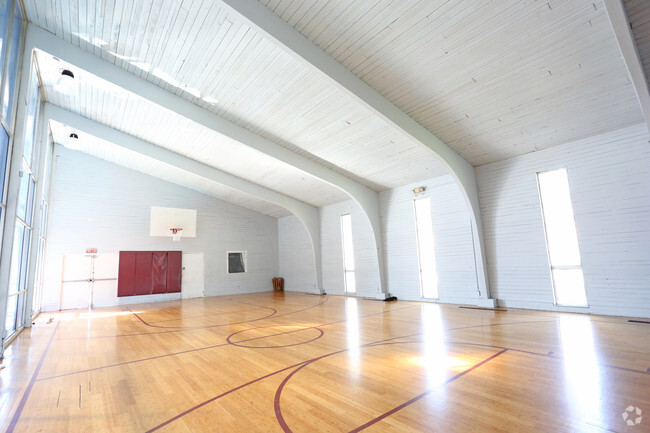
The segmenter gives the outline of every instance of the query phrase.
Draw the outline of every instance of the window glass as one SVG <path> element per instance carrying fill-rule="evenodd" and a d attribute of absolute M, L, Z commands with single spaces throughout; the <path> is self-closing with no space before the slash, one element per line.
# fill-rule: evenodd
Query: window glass
<path fill-rule="evenodd" d="M 30 243 L 31 235 L 31 231 L 29 228 L 25 228 L 24 231 L 23 244 L 21 260 L 21 274 L 19 282 L 19 290 L 25 290 L 27 287 L 27 280 L 29 260 Z"/>
<path fill-rule="evenodd" d="M 42 185 L 40 192 L 43 198 L 47 200 L 49 196 L 50 180 L 52 161 L 52 145 L 48 140 L 48 144 L 45 147 L 45 155 L 44 153 L 45 161 L 44 167 L 39 184 Z"/>
<path fill-rule="evenodd" d="M 30 176 L 29 172 L 27 172 L 25 167 L 25 163 L 23 160 L 22 175 L 20 181 L 19 193 L 17 203 L 17 208 L 16 215 L 24 221 L 26 220 L 27 206 L 29 198 Z"/>
<path fill-rule="evenodd" d="M 11 125 L 12 109 L 16 83 L 16 77 L 18 66 L 20 47 L 22 20 L 22 16 L 20 12 L 20 8 L 17 3 L 16 5 L 9 48 L 8 71 L 8 75 L 4 85 L 4 90 L 2 100 L 2 115 L 8 125 Z"/>
<path fill-rule="evenodd" d="M 352 225 L 351 214 L 344 214 L 340 216 L 342 238 L 344 277 L 345 291 L 351 293 L 356 293 L 355 267 L 353 239 L 352 232 Z"/>
<path fill-rule="evenodd" d="M 21 261 L 23 250 L 24 230 L 24 226 L 16 221 L 15 228 L 10 271 L 9 290 L 9 294 L 15 293 L 19 291 L 19 285 Z"/>
<path fill-rule="evenodd" d="M 7 304 L 7 310 L 5 324 L 5 332 L 9 335 L 13 334 L 16 329 L 16 317 L 18 309 L 18 300 L 19 296 L 15 295 L 13 296 L 9 296 Z"/>
<path fill-rule="evenodd" d="M 4 188 L 6 179 L 9 145 L 9 136 L 7 132 L 4 127 L 0 125 L 0 198 L 3 204 L 4 202 Z"/>
<path fill-rule="evenodd" d="M 580 256 L 579 246 L 567 173 L 565 168 L 538 173 L 538 181 L 544 227 L 545 231 L 555 299 L 555 303 L 559 305 L 578 306 L 587 306 L 587 301 Z"/>
<path fill-rule="evenodd" d="M 414 201 L 418 258 L 420 273 L 421 296 L 424 298 L 438 299 L 438 278 L 436 266 L 435 249 L 435 244 L 432 219 L 430 198 L 421 198 Z"/>
<path fill-rule="evenodd" d="M 34 141 L 32 144 L 32 156 L 30 168 L 31 167 L 35 170 L 38 166 L 38 160 L 40 152 L 41 146 L 38 135 L 39 129 L 39 116 L 42 100 L 40 91 L 40 87 L 37 80 L 35 84 L 36 94 L 37 94 L 36 103 L 36 109 L 35 122 L 33 126 L 33 132 L 32 136 Z"/>
<path fill-rule="evenodd" d="M 29 94 L 29 98 L 25 123 L 25 135 L 23 147 L 23 154 L 26 160 L 31 164 L 32 161 L 34 144 L 36 127 L 36 120 L 38 108 L 39 94 L 38 78 L 35 69 L 32 69 Z"/>
<path fill-rule="evenodd" d="M 548 250 L 551 262 L 555 266 L 565 266 L 580 265 L 580 256 L 572 206 L 566 169 L 543 172 L 538 174 L 541 199 L 543 207 L 543 213 L 548 244 Z"/>
<path fill-rule="evenodd" d="M 39 238 L 38 242 L 37 261 L 36 269 L 35 273 L 34 290 L 32 301 L 32 315 L 33 315 L 40 311 L 41 303 L 42 283 L 43 267 L 44 257 L 45 239 Z"/>
<path fill-rule="evenodd" d="M 33 176 L 28 176 L 29 180 L 28 193 L 26 208 L 25 222 L 26 222 L 28 226 L 32 226 L 32 222 L 34 211 L 33 213 L 34 205 L 33 207 L 34 202 L 35 182 Z"/>
<path fill-rule="evenodd" d="M 228 273 L 241 273 L 245 272 L 245 257 L 244 252 L 228 252 Z"/>
<path fill-rule="evenodd" d="M 41 206 L 42 210 L 41 211 L 40 232 L 41 237 L 46 238 L 47 234 L 47 222 L 48 204 L 43 199 Z"/>
<path fill-rule="evenodd" d="M 0 0 L 0 65 L 4 65 L 4 54 L 6 50 L 6 43 L 9 24 L 9 15 L 11 2 L 7 0 Z M 0 68 L 0 76 L 2 73 L 2 68 Z"/>
<path fill-rule="evenodd" d="M 586 294 L 584 288 L 584 280 L 583 273 L 581 268 L 575 268 L 571 269 L 553 269 L 552 272 L 557 304 L 563 305 L 580 306 L 587 305 Z"/>

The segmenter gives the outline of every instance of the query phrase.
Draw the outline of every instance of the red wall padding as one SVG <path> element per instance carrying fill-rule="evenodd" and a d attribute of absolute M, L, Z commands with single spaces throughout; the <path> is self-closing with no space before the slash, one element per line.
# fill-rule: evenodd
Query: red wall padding
<path fill-rule="evenodd" d="M 176 251 L 121 251 L 119 258 L 118 291 L 118 297 L 151 294 L 181 292 L 182 262 L 182 251 Z"/>
<path fill-rule="evenodd" d="M 182 264 L 182 251 L 169 251 L 167 254 L 167 293 L 176 292 L 181 292 Z"/>
<path fill-rule="evenodd" d="M 167 293 L 167 266 L 168 256 L 166 252 L 152 252 L 152 268 L 151 272 L 152 278 L 152 293 L 156 294 L 163 293 Z"/>
<path fill-rule="evenodd" d="M 127 296 L 131 296 L 135 294 L 135 274 L 136 252 L 120 252 L 119 259 L 118 286 L 118 297 Z"/>
<path fill-rule="evenodd" d="M 144 295 L 153 293 L 152 280 L 152 252 L 136 252 L 135 277 L 135 295 Z"/>

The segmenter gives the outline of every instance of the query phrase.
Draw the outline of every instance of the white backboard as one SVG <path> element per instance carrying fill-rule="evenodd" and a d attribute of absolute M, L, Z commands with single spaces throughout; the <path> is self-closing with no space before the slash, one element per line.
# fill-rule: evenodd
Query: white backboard
<path fill-rule="evenodd" d="M 193 209 L 172 208 L 152 206 L 150 220 L 150 236 L 170 236 L 169 228 L 182 228 L 182 238 L 191 238 L 196 237 L 196 224 L 197 210 Z"/>

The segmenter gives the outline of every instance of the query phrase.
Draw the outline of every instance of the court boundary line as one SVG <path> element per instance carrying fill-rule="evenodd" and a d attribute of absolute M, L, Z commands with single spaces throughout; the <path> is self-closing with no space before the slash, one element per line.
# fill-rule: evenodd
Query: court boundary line
<path fill-rule="evenodd" d="M 111 365 L 92 369 L 69 373 L 62 375 L 39 379 L 36 378 L 44 362 L 45 356 L 49 350 L 52 343 L 57 332 L 60 322 L 57 322 L 55 329 L 50 337 L 45 350 L 34 373 L 19 405 L 21 414 L 17 410 L 10 426 L 11 430 L 7 430 L 7 433 L 12 432 L 19 419 L 28 397 L 35 382 L 70 375 L 77 374 L 117 366 L 134 363 L 192 352 L 231 345 L 236 345 L 231 343 L 226 343 L 174 353 L 166 354 L 154 357 Z M 260 381 L 272 376 L 291 369 L 296 369 L 287 378 L 292 376 L 298 371 L 319 359 L 349 350 L 349 348 L 344 350 L 335 352 L 310 360 L 304 361 L 260 377 L 231 389 L 184 412 L 169 420 L 163 425 L 158 426 L 153 429 L 161 428 L 199 408 L 204 406 L 215 400 L 223 397 L 241 389 L 249 385 Z M 451 341 L 446 341 L 447 343 L 452 344 L 486 347 L 503 350 L 492 357 L 499 356 L 507 351 L 511 351 L 529 355 L 538 356 L 560 360 L 566 358 L 562 356 L 542 353 L 506 347 L 476 343 L 471 343 Z M 548 320 L 542 320 L 471 325 L 454 328 L 443 329 L 444 332 L 451 331 L 497 326 L 513 325 L 529 323 L 557 323 L 557 318 L 548 318 Z M 377 422 L 422 398 L 433 390 L 450 382 L 468 373 L 474 368 L 478 368 L 485 362 L 489 362 L 492 358 L 487 359 L 454 377 L 449 382 L 445 382 L 395 408 L 386 415 L 374 422 Z M 283 334 L 328 326 L 348 322 L 347 317 L 346 319 L 313 326 L 306 327 L 291 331 L 248 339 L 239 342 L 268 338 Z M 299 313 L 319 306 L 325 303 L 330 298 L 326 298 L 323 302 L 302 309 L 260 319 L 255 319 L 250 321 L 237 323 L 237 324 L 253 322 L 268 318 L 284 316 Z M 422 332 L 411 334 L 378 341 L 359 346 L 360 347 L 367 347 L 378 346 L 384 344 L 392 344 L 387 341 L 422 335 Z M 414 303 L 407 305 L 361 316 L 360 319 L 384 314 L 420 305 L 414 302 Z M 606 364 L 598 364 L 603 367 L 617 369 L 623 371 L 635 373 L 650 374 L 650 371 L 646 372 L 618 366 Z M 244 332 L 244 331 L 283 325 L 266 325 L 268 326 L 254 327 L 239 331 L 236 333 Z M 155 335 L 167 332 L 147 333 L 139 334 L 141 335 Z M 148 324 L 135 313 L 132 313 L 148 326 L 153 326 Z M 418 341 L 413 342 L 396 342 L 396 344 L 418 343 Z M 178 331 L 167 331 L 170 332 L 177 332 L 190 329 L 186 328 Z M 365 425 L 357 428 L 357 429 L 370 427 Z M 615 322 L 605 322 L 612 324 L 623 324 Z M 135 334 L 125 334 L 124 336 L 129 336 Z M 351 432 L 362 431 L 360 430 L 352 430 Z M 94 338 L 92 337 L 86 337 L 85 339 Z M 276 346 L 277 349 L 283 346 Z M 258 347 L 261 349 L 266 347 Z M 249 347 L 255 349 L 255 347 Z"/>
<path fill-rule="evenodd" d="M 241 347 L 227 342 L 214 345 L 202 347 L 150 357 L 103 366 L 72 372 L 65 373 L 58 375 L 41 378 L 37 381 L 44 381 L 72 375 L 85 373 L 100 370 L 106 368 L 110 368 L 152 360 L 194 352 L 228 346 Z M 285 332 L 276 335 L 281 335 L 289 333 L 302 331 L 306 329 L 323 327 L 347 322 L 347 319 L 318 325 Z M 395 308 L 359 317 L 364 318 L 383 314 L 397 310 L 408 308 L 412 306 L 404 306 L 406 307 Z M 239 341 L 240 342 L 246 342 L 276 336 L 274 335 L 261 336 Z M 242 331 L 252 330 L 283 325 L 264 325 L 266 326 L 248 328 Z M 158 333 L 151 333 L 154 335 L 160 334 Z M 411 334 L 415 336 L 420 334 Z M 247 349 L 255 349 L 251 347 Z"/>
<path fill-rule="evenodd" d="M 350 431 L 349 433 L 357 433 L 367 428 L 388 417 L 423 398 L 427 396 L 437 389 L 441 388 L 477 369 L 509 351 L 508 349 L 504 349 L 497 353 L 496 353 L 489 357 L 456 375 L 448 379 L 444 382 L 407 401 L 398 406 L 371 420 L 361 426 Z"/>
<path fill-rule="evenodd" d="M 32 376 L 25 390 L 17 408 L 12 418 L 6 433 L 13 433 L 31 392 L 36 381 L 36 379 L 43 365 L 52 343 L 55 335 L 61 322 L 57 322 L 55 327 L 44 350 Z"/>

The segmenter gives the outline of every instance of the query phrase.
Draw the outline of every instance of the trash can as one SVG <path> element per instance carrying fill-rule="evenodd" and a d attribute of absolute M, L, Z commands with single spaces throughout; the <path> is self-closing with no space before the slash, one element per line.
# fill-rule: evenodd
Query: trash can
<path fill-rule="evenodd" d="M 278 292 L 282 292 L 284 289 L 284 279 L 280 277 L 272 278 L 274 291 Z"/>

